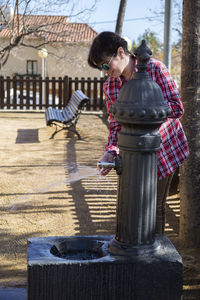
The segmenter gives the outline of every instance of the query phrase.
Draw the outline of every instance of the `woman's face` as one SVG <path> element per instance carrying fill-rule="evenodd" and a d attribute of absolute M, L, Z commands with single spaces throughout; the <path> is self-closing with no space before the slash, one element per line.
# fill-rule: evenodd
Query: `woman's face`
<path fill-rule="evenodd" d="M 102 70 L 104 74 L 108 74 L 108 76 L 118 77 L 123 74 L 124 71 L 128 63 L 128 61 L 127 57 L 124 52 L 123 48 L 120 47 L 117 52 L 117 55 L 113 57 L 106 57 L 104 63 L 110 64 L 109 65 L 109 70 Z"/>

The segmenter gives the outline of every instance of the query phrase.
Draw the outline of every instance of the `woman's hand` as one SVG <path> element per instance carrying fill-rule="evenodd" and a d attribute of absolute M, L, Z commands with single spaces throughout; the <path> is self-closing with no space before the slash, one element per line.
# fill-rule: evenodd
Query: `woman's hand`
<path fill-rule="evenodd" d="M 115 158 L 113 154 L 109 152 L 105 152 L 101 158 L 100 157 L 99 162 L 107 162 L 111 163 L 114 162 L 114 158 Z M 101 173 L 99 174 L 104 176 L 106 175 L 110 172 L 111 168 L 99 168 L 98 166 L 98 171 Z"/>

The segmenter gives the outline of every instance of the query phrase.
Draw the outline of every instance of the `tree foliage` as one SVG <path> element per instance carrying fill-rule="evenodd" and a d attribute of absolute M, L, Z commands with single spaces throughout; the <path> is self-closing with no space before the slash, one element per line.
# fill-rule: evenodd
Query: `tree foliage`
<path fill-rule="evenodd" d="M 153 57 L 158 58 L 160 58 L 161 53 L 162 49 L 162 45 L 157 36 L 157 34 L 149 29 L 146 29 L 144 33 L 138 37 L 137 41 L 133 41 L 132 49 L 133 53 L 134 51 L 141 43 L 141 41 L 145 39 L 146 41 L 147 46 L 150 48 L 153 54 Z"/>
<path fill-rule="evenodd" d="M 163 59 L 163 44 L 162 44 L 157 36 L 157 34 L 149 29 L 147 29 L 143 34 L 139 36 L 137 40 L 133 40 L 132 45 L 131 52 L 135 52 L 133 51 L 140 45 L 142 40 L 145 39 L 146 41 L 147 46 L 151 49 L 152 53 L 152 57 L 162 61 Z M 177 42 L 172 44 L 171 59 L 172 63 L 171 64 L 171 73 L 175 80 L 178 86 L 180 86 L 181 63 L 181 39 L 178 39 Z"/>

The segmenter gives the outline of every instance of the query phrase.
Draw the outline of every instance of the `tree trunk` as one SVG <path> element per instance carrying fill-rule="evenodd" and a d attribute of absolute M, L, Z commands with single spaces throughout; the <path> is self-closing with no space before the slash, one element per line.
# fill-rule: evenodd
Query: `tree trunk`
<path fill-rule="evenodd" d="M 185 113 L 183 119 L 183 124 L 190 148 L 190 155 L 181 167 L 180 186 L 181 199 L 180 226 L 180 231 L 179 238 L 183 245 L 187 247 L 200 247 L 200 87 L 200 24 L 200 0 L 183 0 L 183 28 L 182 51 L 182 63 L 181 86 L 181 93 L 183 102 L 185 109 Z"/>
<path fill-rule="evenodd" d="M 117 33 L 120 35 L 122 34 L 122 29 L 125 13 L 126 6 L 127 2 L 127 0 L 121 0 L 120 3 L 118 14 L 116 26 L 115 31 Z"/>

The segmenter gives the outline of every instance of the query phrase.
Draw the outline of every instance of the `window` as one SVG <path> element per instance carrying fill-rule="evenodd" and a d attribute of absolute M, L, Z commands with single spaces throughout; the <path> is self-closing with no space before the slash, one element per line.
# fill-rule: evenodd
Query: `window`
<path fill-rule="evenodd" d="M 37 61 L 35 60 L 28 60 L 27 63 L 27 74 L 32 75 L 37 75 Z"/>

